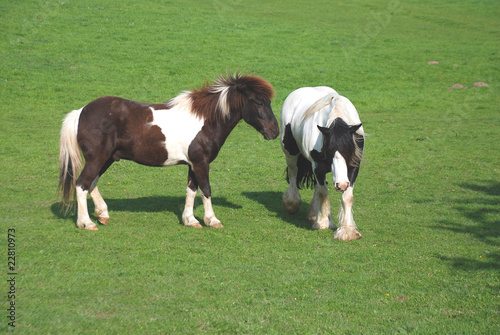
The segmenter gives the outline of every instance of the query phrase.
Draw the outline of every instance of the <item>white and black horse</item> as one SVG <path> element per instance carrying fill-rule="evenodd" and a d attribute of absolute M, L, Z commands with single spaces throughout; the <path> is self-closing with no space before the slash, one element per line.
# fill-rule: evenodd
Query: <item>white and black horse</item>
<path fill-rule="evenodd" d="M 283 204 L 286 210 L 293 215 L 300 209 L 301 199 L 298 191 L 302 186 L 310 187 L 314 186 L 315 192 L 310 207 L 308 217 L 313 223 L 313 229 L 322 229 L 335 228 L 331 218 L 330 205 L 325 173 L 332 172 L 333 176 L 333 184 L 336 190 L 342 191 L 342 203 L 339 215 L 340 225 L 336 231 L 334 238 L 346 241 L 361 238 L 361 234 L 357 230 L 352 214 L 353 194 L 353 188 L 358 173 L 364 145 L 364 132 L 356 109 L 348 99 L 340 95 L 331 88 L 322 86 L 300 88 L 291 93 L 284 102 L 281 115 L 281 145 L 286 157 L 287 167 L 287 178 L 289 186 L 283 197 Z"/>
<path fill-rule="evenodd" d="M 100 194 L 96 185 L 101 175 L 109 168 L 112 163 L 121 159 L 131 160 L 143 165 L 154 166 L 165 166 L 183 164 L 189 165 L 187 193 L 182 219 L 184 225 L 199 228 L 200 224 L 193 214 L 194 200 L 199 186 L 204 206 L 204 224 L 213 227 L 222 227 L 221 223 L 216 217 L 212 208 L 211 191 L 209 180 L 209 165 L 217 156 L 226 139 L 238 122 L 242 119 L 252 126 L 268 140 L 275 139 L 279 134 L 278 123 L 271 108 L 271 99 L 274 94 L 273 87 L 262 78 L 237 74 L 219 78 L 211 86 L 207 83 L 200 89 L 185 92 L 162 104 L 154 104 L 134 101 L 116 97 L 107 96 L 96 99 L 85 106 L 68 114 L 63 123 L 60 140 L 60 176 L 59 185 L 64 205 L 69 205 L 76 192 L 78 210 L 77 227 L 95 231 L 98 227 L 90 219 L 87 206 L 87 197 L 89 193 L 95 204 L 95 212 L 101 224 L 108 224 L 109 216 L 107 205 Z M 85 160 L 83 164 L 82 153 Z"/>

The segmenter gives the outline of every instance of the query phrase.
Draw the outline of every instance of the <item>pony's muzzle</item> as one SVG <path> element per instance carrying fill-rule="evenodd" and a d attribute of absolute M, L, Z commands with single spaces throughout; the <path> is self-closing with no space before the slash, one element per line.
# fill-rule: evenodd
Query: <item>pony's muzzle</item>
<path fill-rule="evenodd" d="M 348 182 L 339 182 L 335 183 L 335 189 L 338 191 L 344 191 L 348 188 L 350 183 Z"/>
<path fill-rule="evenodd" d="M 279 127 L 276 123 L 271 126 L 266 128 L 262 133 L 262 134 L 266 140 L 272 140 L 278 137 L 279 133 Z"/>

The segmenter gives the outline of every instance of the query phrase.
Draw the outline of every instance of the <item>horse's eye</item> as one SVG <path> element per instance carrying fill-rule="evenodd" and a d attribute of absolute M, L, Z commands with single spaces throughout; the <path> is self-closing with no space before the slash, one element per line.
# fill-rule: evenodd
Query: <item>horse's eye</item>
<path fill-rule="evenodd" d="M 263 106 L 263 103 L 261 102 L 256 101 L 256 104 L 259 106 Z"/>

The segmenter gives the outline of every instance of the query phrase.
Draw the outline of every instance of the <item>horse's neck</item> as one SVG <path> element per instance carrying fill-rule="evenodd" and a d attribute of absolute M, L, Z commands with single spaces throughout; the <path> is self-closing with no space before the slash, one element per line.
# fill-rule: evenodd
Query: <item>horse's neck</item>
<path fill-rule="evenodd" d="M 204 125 L 204 127 L 211 135 L 213 140 L 221 146 L 225 141 L 229 135 L 239 122 L 242 118 L 239 113 L 236 115 L 231 115 L 231 117 L 227 119 L 223 119 L 218 122 L 210 123 Z"/>

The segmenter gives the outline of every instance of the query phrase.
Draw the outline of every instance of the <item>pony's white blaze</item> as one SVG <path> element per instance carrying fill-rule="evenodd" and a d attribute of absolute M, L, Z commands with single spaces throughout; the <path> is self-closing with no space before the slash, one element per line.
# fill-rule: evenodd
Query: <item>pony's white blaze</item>
<path fill-rule="evenodd" d="M 334 156 L 333 160 L 332 167 L 333 182 L 335 189 L 345 191 L 349 185 L 348 172 L 347 165 L 345 160 L 341 154 L 337 151 Z"/>
<path fill-rule="evenodd" d="M 191 113 L 185 104 L 179 104 L 170 109 L 161 110 L 157 110 L 150 108 L 153 114 L 153 121 L 150 123 L 159 127 L 166 138 L 165 143 L 165 147 L 168 153 L 168 158 L 164 163 L 165 166 L 178 164 L 179 161 L 184 161 L 188 163 L 191 163 L 188 156 L 189 145 L 200 131 L 204 124 L 204 119 L 197 117 Z"/>

